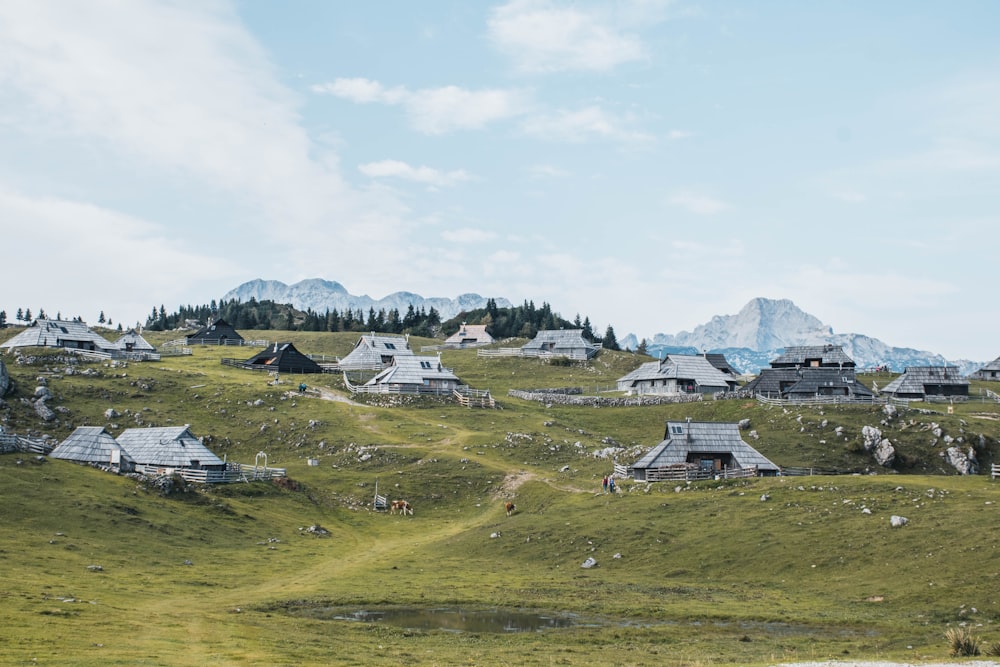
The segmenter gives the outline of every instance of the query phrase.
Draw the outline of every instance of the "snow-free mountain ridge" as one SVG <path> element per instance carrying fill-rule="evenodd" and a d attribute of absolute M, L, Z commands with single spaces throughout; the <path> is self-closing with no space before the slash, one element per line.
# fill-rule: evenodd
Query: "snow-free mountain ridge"
<path fill-rule="evenodd" d="M 487 298 L 473 293 L 461 294 L 454 298 L 440 297 L 426 298 L 410 292 L 397 292 L 376 300 L 367 295 L 356 296 L 349 293 L 339 282 L 317 279 L 305 279 L 290 286 L 280 281 L 256 279 L 242 284 L 224 295 L 224 300 L 235 299 L 245 302 L 253 298 L 259 301 L 268 300 L 283 304 L 290 304 L 301 310 L 311 309 L 316 312 L 322 313 L 328 310 L 360 310 L 366 315 L 371 307 L 377 311 L 397 309 L 401 314 L 405 314 L 411 304 L 417 310 L 434 308 L 444 321 L 456 316 L 462 312 L 486 307 Z M 498 307 L 511 307 L 510 302 L 502 298 L 494 298 Z"/>

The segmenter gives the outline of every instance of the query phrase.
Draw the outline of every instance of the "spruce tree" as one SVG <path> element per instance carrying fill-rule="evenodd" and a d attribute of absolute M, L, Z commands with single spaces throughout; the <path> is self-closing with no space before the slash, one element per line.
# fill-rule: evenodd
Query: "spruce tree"
<path fill-rule="evenodd" d="M 617 351 L 621 349 L 617 341 L 615 333 L 612 326 L 609 324 L 606 330 L 602 343 L 602 348 Z"/>

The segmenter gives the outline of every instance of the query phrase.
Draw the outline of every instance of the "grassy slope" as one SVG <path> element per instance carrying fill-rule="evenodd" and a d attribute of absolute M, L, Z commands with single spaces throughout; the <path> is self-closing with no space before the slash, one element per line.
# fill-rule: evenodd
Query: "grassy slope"
<path fill-rule="evenodd" d="M 162 498 L 125 479 L 60 461 L 36 464 L 26 457 L 0 456 L 0 492 L 3 496 L 0 663 L 125 664 L 575 664 L 593 661 L 595 650 L 617 664 L 735 664 L 833 656 L 944 657 L 946 624 L 972 618 L 987 639 L 1000 640 L 992 626 L 1000 616 L 996 526 L 1000 487 L 985 478 L 922 474 L 799 478 L 626 487 L 617 498 L 593 494 L 609 464 L 586 455 L 610 438 L 626 446 L 658 443 L 665 419 L 750 419 L 760 438 L 751 443 L 779 464 L 875 468 L 859 446 L 861 425 L 876 425 L 883 416 L 865 407 L 790 411 L 739 401 L 652 408 L 598 409 L 551 408 L 504 397 L 507 389 L 546 386 L 607 386 L 640 361 L 631 355 L 606 354 L 587 367 L 553 367 L 533 361 L 478 359 L 473 351 L 445 352 L 443 361 L 473 386 L 493 390 L 504 409 L 484 412 L 428 401 L 399 408 L 363 406 L 284 394 L 289 387 L 268 387 L 266 377 L 221 366 L 219 357 L 248 351 L 196 348 L 194 356 L 101 371 L 102 377 L 60 374 L 57 364 L 23 367 L 4 357 L 19 390 L 1 413 L 9 430 L 47 432 L 61 439 L 75 424 L 106 424 L 115 433 L 135 423 L 188 424 L 220 454 L 248 462 L 262 450 L 304 487 L 297 493 L 257 482 Z M 314 603 L 361 607 L 382 604 L 516 606 L 569 611 L 632 623 L 509 636 L 425 632 L 315 620 L 310 611 Z M 992 404 L 969 402 L 947 416 L 944 406 L 905 413 L 884 430 L 905 457 L 904 471 L 945 473 L 930 426 L 972 442 L 985 437 L 981 461 L 993 460 L 1000 410 Z M 46 376 L 62 412 L 58 426 L 44 426 L 18 399 L 31 393 L 37 376 Z M 355 336 L 281 333 L 304 351 L 344 355 Z M 367 511 L 375 481 L 391 495 L 411 499 L 417 515 L 403 519 Z M 520 512 L 505 518 L 498 499 L 513 496 Z M 333 534 L 319 539 L 299 529 L 318 522 Z M 889 529 L 891 513 L 909 517 L 906 528 Z M 337 377 L 308 378 L 338 391 Z M 109 406 L 124 414 L 110 423 L 102 415 Z M 590 555 L 600 562 L 592 571 L 578 567 Z M 369 446 L 370 460 L 360 461 L 358 446 Z"/>

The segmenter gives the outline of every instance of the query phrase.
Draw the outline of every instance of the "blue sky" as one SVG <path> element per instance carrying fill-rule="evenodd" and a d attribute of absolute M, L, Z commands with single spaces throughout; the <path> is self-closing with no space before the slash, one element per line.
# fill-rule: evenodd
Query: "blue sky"
<path fill-rule="evenodd" d="M 953 358 L 994 359 L 1000 352 L 1000 310 L 993 305 L 1000 241 L 1000 6 L 992 2 L 506 2 L 124 2 L 41 2 L 0 4 L 0 272 L 9 320 L 19 306 L 96 321 L 99 311 L 127 324 L 143 319 L 154 305 L 204 304 L 247 280 L 325 278 L 377 299 L 397 290 L 452 297 L 464 292 L 549 303 L 566 318 L 587 314 L 601 332 L 610 322 L 619 336 L 687 331 L 716 315 L 735 313 L 753 297 L 788 298 L 841 333 L 856 332 Z"/>

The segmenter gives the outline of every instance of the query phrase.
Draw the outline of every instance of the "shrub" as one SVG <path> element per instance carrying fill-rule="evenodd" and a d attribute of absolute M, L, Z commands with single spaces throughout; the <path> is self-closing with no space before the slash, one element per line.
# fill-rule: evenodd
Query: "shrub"
<path fill-rule="evenodd" d="M 959 628 L 951 628 L 946 631 L 945 636 L 949 643 L 952 656 L 978 656 L 980 653 L 980 639 L 974 635 L 971 629 L 958 627 Z"/>

